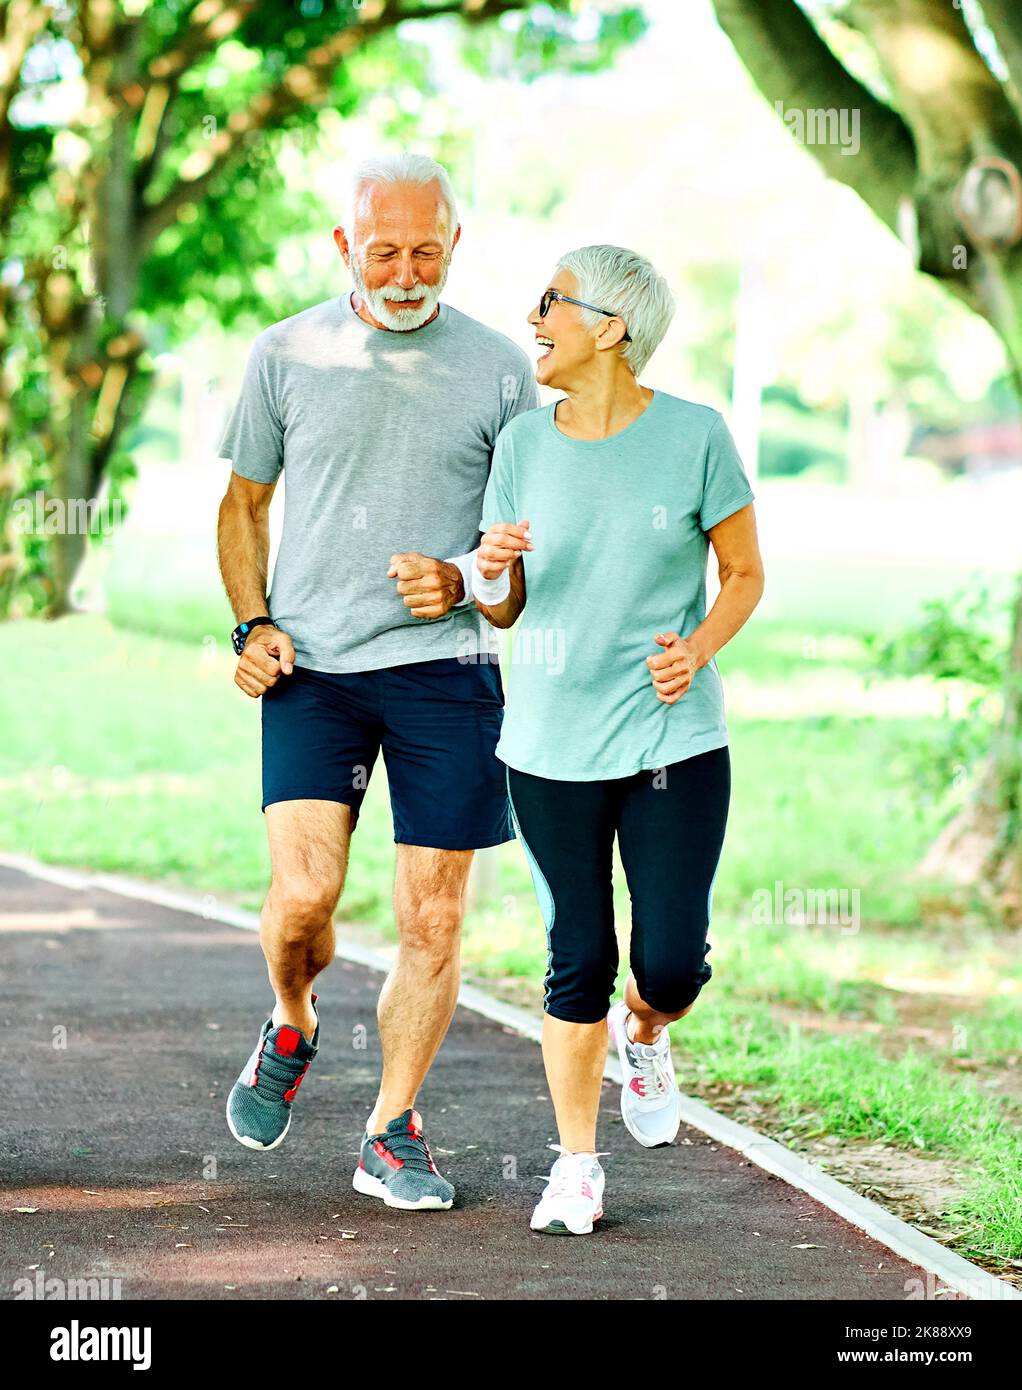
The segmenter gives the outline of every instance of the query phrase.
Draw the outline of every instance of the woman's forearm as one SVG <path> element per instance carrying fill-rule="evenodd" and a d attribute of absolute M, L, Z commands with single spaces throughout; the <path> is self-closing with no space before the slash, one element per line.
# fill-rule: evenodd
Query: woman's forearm
<path fill-rule="evenodd" d="M 687 639 L 696 654 L 697 670 L 707 665 L 744 625 L 758 604 L 764 591 L 764 573 L 760 570 L 747 573 L 732 572 L 724 579 L 714 604 L 704 620 Z"/>
<path fill-rule="evenodd" d="M 492 626 L 503 629 L 511 628 L 524 609 L 526 599 L 524 569 L 520 558 L 516 557 L 510 564 L 508 569 L 511 591 L 501 603 L 490 606 L 483 604 L 477 597 L 475 601 L 478 609 Z"/>

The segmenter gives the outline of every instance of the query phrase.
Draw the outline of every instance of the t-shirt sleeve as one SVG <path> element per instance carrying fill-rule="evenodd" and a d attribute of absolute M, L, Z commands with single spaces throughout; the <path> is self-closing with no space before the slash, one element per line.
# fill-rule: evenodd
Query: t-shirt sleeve
<path fill-rule="evenodd" d="M 223 433 L 217 456 L 231 460 L 234 472 L 255 482 L 271 483 L 276 480 L 283 466 L 283 429 L 269 381 L 264 347 L 258 338 L 250 352 L 239 396 Z"/>
<path fill-rule="evenodd" d="M 699 526 L 705 532 L 753 501 L 754 495 L 733 438 L 723 417 L 718 415 L 708 434 L 705 453 L 703 494 L 699 514 Z"/>
<path fill-rule="evenodd" d="M 498 437 L 494 449 L 489 476 L 482 503 L 482 518 L 479 528 L 484 533 L 490 526 L 500 522 L 514 523 L 518 520 L 515 510 L 512 450 L 506 434 L 502 432 Z"/>
<path fill-rule="evenodd" d="M 532 364 L 523 357 L 523 364 L 518 373 L 507 373 L 502 379 L 500 429 L 502 429 L 517 415 L 536 408 L 540 405 L 539 391 L 534 378 Z"/>

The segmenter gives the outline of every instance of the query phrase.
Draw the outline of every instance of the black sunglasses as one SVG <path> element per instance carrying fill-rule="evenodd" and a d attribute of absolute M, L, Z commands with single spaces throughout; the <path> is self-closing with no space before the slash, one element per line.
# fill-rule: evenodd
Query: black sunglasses
<path fill-rule="evenodd" d="M 553 301 L 557 300 L 583 307 L 608 317 L 621 317 L 617 314 L 567 296 L 560 292 L 553 289 L 547 289 L 542 295 L 539 305 L 539 314 L 541 318 L 545 318 Z M 626 327 L 622 341 L 627 342 L 632 341 Z"/>

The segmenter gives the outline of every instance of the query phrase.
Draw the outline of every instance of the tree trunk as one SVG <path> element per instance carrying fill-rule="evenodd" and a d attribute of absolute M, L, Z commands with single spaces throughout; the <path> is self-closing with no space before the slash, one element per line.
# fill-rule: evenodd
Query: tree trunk
<path fill-rule="evenodd" d="M 975 884 L 988 907 L 1009 927 L 1022 927 L 1022 582 L 1014 601 L 1011 647 L 1004 684 L 1004 707 L 990 754 L 977 773 L 975 788 L 966 805 L 941 831 L 916 871 L 915 878 L 944 878 L 961 885 Z"/>
<path fill-rule="evenodd" d="M 129 398 L 144 344 L 137 330 L 129 328 L 131 310 L 136 303 L 143 244 L 140 228 L 142 210 L 136 191 L 133 147 L 136 110 L 126 101 L 109 110 L 109 91 L 129 87 L 139 77 L 140 26 L 130 25 L 92 35 L 100 60 L 91 65 L 82 126 L 92 134 L 89 174 L 80 189 L 63 188 L 69 219 L 68 240 L 82 225 L 89 239 L 92 283 L 84 285 L 68 272 L 40 273 L 40 313 L 49 366 L 51 438 L 48 442 L 51 479 L 47 500 L 61 504 L 56 513 L 63 525 L 48 536 L 50 557 L 47 617 L 58 617 L 73 610 L 73 584 L 88 547 L 87 517 L 91 516 L 103 482 L 105 468 L 124 429 Z"/>
<path fill-rule="evenodd" d="M 859 31 L 874 53 L 897 110 L 883 102 L 844 68 L 796 0 L 713 0 L 719 21 L 763 95 L 782 111 L 828 109 L 859 112 L 862 144 L 855 155 L 824 141 L 810 150 L 829 175 L 851 186 L 878 217 L 897 233 L 910 212 L 918 233 L 918 266 L 985 318 L 1001 336 L 1016 385 L 1022 393 L 1022 244 L 977 245 L 962 223 L 958 198 L 965 174 L 976 159 L 994 156 L 1022 169 L 1022 9 L 1017 0 L 984 0 L 983 12 L 1003 58 L 1008 80 L 1000 82 L 979 52 L 959 7 L 921 0 L 847 0 L 840 17 Z M 989 757 L 978 772 L 971 802 L 942 832 L 919 867 L 919 874 L 974 883 L 1006 923 L 1022 922 L 1022 574 L 1014 603 L 1012 641 L 1004 675 L 1003 712 Z"/>

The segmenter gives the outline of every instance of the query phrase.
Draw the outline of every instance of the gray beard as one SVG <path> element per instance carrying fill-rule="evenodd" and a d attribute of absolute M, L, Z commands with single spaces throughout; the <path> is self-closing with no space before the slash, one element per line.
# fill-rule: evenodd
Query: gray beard
<path fill-rule="evenodd" d="M 371 290 L 366 286 L 356 254 L 352 254 L 350 269 L 356 291 L 374 317 L 388 329 L 399 332 L 412 331 L 424 325 L 434 314 L 447 279 L 451 258 L 449 254 L 445 257 L 439 281 L 433 286 L 418 286 L 410 291 L 404 291 L 397 287 L 389 287 L 383 290 Z M 393 311 L 387 307 L 387 300 L 420 299 L 424 301 L 419 309 Z"/>

